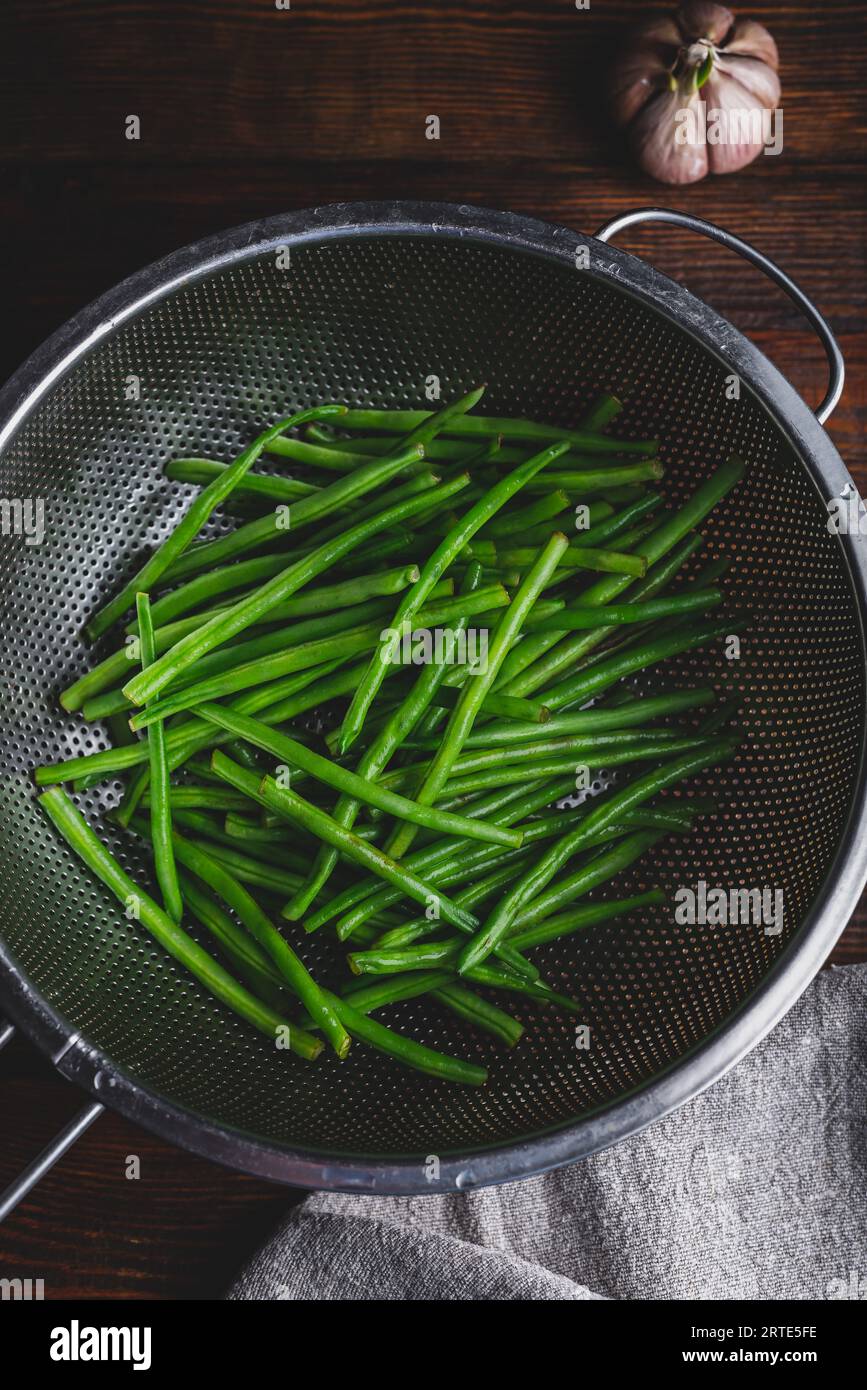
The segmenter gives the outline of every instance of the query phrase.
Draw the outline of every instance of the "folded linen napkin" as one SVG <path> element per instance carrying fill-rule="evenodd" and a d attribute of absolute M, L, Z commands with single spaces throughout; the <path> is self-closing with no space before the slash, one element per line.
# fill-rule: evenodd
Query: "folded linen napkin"
<path fill-rule="evenodd" d="M 631 1139 L 571 1167 L 521 1182 L 466 1193 L 411 1198 L 316 1193 L 296 1208 L 236 1279 L 230 1299 L 365 1300 L 803 1299 L 867 1298 L 867 965 L 825 970 L 768 1038 L 704 1094 Z"/>

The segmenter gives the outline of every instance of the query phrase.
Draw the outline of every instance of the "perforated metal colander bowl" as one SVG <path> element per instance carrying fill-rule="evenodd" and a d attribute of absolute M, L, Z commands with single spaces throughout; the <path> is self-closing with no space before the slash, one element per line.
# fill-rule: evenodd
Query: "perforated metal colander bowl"
<path fill-rule="evenodd" d="M 296 1184 L 376 1191 L 431 1191 L 515 1178 L 577 1158 L 633 1132 L 713 1081 L 771 1027 L 810 980 L 845 923 L 864 881 L 864 561 L 857 538 L 828 534 L 826 500 L 845 491 L 849 476 L 819 423 L 779 373 L 730 324 L 647 265 L 597 240 L 510 215 L 440 205 L 328 207 L 234 230 L 181 252 L 126 282 L 63 329 L 13 379 L 0 400 L 3 498 L 45 500 L 45 539 L 38 545 L 12 533 L 0 541 L 3 778 L 0 784 L 0 954 L 4 1007 L 68 1077 L 167 1138 L 242 1169 Z M 731 554 L 730 597 L 755 614 L 737 661 L 704 651 L 671 663 L 666 676 L 738 692 L 745 744 L 731 767 L 692 783 L 722 807 L 689 837 L 664 840 L 630 882 L 782 888 L 784 930 L 675 926 L 670 905 L 548 946 L 537 957 L 548 980 L 581 999 L 591 1046 L 577 1048 L 574 1018 L 510 1001 L 528 1027 L 511 1054 L 419 999 L 396 1007 L 395 1023 L 420 1040 L 489 1065 L 484 1088 L 456 1087 L 411 1073 L 357 1045 L 346 1063 L 301 1064 L 234 1019 L 158 948 L 60 844 L 33 803 L 33 766 L 106 746 L 105 730 L 59 712 L 57 695 L 92 659 L 79 637 L 83 621 L 182 514 L 189 490 L 163 480 L 162 465 L 177 454 L 231 457 L 262 423 L 325 399 L 383 406 L 425 406 L 424 383 L 433 373 L 446 397 L 487 381 L 486 409 L 573 424 L 598 391 L 633 383 L 622 430 L 662 439 L 667 495 L 674 503 L 733 451 L 747 460 L 747 479 L 708 522 L 706 554 Z M 295 937 L 309 963 L 328 976 L 339 961 L 325 934 Z M 100 828 L 134 876 L 147 872 L 129 843 L 101 820 Z M 98 817 L 120 794 L 116 784 L 83 797 L 86 813 Z M 725 387 L 733 373 L 743 382 L 739 401 Z"/>

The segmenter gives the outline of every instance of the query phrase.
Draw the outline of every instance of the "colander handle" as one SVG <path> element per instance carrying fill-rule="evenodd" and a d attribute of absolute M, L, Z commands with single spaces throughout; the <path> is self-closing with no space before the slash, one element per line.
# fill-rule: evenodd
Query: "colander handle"
<path fill-rule="evenodd" d="M 99 1116 L 105 1108 L 100 1102 L 93 1102 L 81 1108 L 73 1118 L 27 1166 L 0 1195 L 0 1223 L 4 1220 Z M 0 1016 L 0 1050 L 15 1036 L 14 1026 Z"/>
<path fill-rule="evenodd" d="M 845 376 L 844 360 L 829 325 L 817 308 L 802 290 L 776 263 L 745 241 L 719 226 L 690 214 L 664 208 L 646 207 L 625 213 L 604 224 L 595 234 L 596 239 L 605 242 L 629 227 L 647 222 L 660 222 L 674 224 L 718 242 L 741 256 L 761 270 L 786 293 L 801 311 L 819 337 L 829 364 L 829 387 L 815 414 L 822 425 L 828 419 L 841 397 Z"/>

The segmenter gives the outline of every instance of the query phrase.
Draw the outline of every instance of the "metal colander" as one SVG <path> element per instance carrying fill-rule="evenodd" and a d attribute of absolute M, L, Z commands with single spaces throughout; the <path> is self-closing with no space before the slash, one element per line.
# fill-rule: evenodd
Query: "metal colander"
<path fill-rule="evenodd" d="M 425 1192 L 515 1177 L 577 1157 L 637 1129 L 713 1080 L 770 1027 L 804 987 L 843 926 L 864 880 L 863 795 L 865 567 L 856 538 L 829 535 L 826 504 L 849 480 L 824 431 L 777 371 L 726 322 L 648 266 L 598 241 L 524 219 L 472 209 L 403 204 L 316 210 L 229 232 L 150 268 L 83 313 L 25 365 L 1 398 L 3 498 L 44 499 L 46 532 L 41 545 L 11 533 L 0 540 L 0 643 L 3 690 L 0 804 L 0 945 L 5 1006 L 67 1076 L 169 1138 L 241 1168 L 304 1185 Z M 395 407 L 425 405 L 424 382 L 436 374 L 445 399 L 486 380 L 485 410 L 573 424 L 600 390 L 632 384 L 621 430 L 662 439 L 666 496 L 673 504 L 733 451 L 748 461 L 747 479 L 709 519 L 702 560 L 723 550 L 735 561 L 725 585 L 733 606 L 752 610 L 739 661 L 700 651 L 667 664 L 664 680 L 711 683 L 742 698 L 743 748 L 727 770 L 690 783 L 721 805 L 690 837 L 664 839 L 628 880 L 632 886 L 713 884 L 784 889 L 784 931 L 676 926 L 670 905 L 544 947 L 536 957 L 550 983 L 580 999 L 591 1046 L 577 1048 L 574 1018 L 509 999 L 527 1031 L 511 1054 L 421 999 L 396 1006 L 388 1017 L 414 1038 L 488 1065 L 491 1079 L 479 1090 L 425 1079 L 356 1044 L 348 1062 L 299 1063 L 234 1018 L 153 943 L 59 841 L 33 803 L 33 766 L 106 747 L 106 730 L 61 713 L 56 697 L 93 659 L 79 636 L 83 622 L 167 533 L 188 504 L 190 489 L 163 479 L 163 464 L 179 454 L 231 458 L 265 422 L 322 400 Z M 292 941 L 320 976 L 341 979 L 342 961 L 326 934 L 295 933 Z M 99 828 L 133 876 L 148 874 L 133 845 L 101 820 Z M 121 785 L 112 783 L 81 798 L 91 819 L 118 803 Z M 725 388 L 733 373 L 743 382 L 739 401 Z"/>

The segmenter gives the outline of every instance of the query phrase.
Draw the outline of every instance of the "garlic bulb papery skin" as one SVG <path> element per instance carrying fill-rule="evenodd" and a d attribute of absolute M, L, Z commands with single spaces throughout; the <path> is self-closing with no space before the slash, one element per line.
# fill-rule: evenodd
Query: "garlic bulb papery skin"
<path fill-rule="evenodd" d="M 746 166 L 765 148 L 780 96 L 777 46 L 765 27 L 750 18 L 738 18 L 725 6 L 696 0 L 671 13 L 658 13 L 637 27 L 625 51 L 617 57 L 611 84 L 613 112 L 617 124 L 627 127 L 630 142 L 642 169 L 656 179 L 669 184 L 690 184 L 710 174 L 728 174 Z"/>

